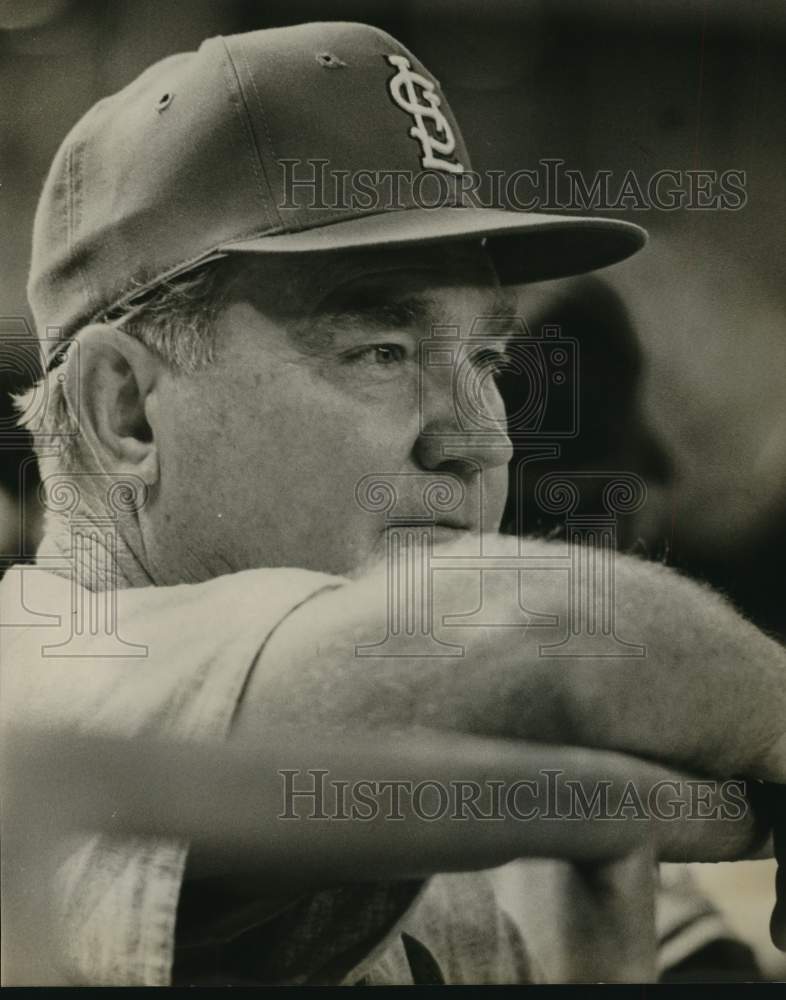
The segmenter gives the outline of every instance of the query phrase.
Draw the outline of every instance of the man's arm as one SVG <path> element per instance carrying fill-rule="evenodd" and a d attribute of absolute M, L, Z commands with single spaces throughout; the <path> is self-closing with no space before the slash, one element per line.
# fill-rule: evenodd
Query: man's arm
<path fill-rule="evenodd" d="M 4 898 L 12 934 L 5 942 L 9 982 L 24 981 L 25 941 L 58 940 L 58 930 L 50 926 L 50 890 L 58 858 L 73 834 L 88 831 L 155 841 L 189 841 L 194 870 L 203 878 L 218 879 L 239 898 L 261 893 L 275 905 L 332 885 L 425 877 L 433 873 L 493 867 L 519 857 L 563 858 L 574 862 L 572 922 L 554 931 L 581 940 L 575 976 L 641 979 L 652 950 L 649 900 L 655 855 L 722 860 L 750 852 L 762 839 L 762 825 L 750 809 L 733 819 L 695 817 L 687 822 L 637 816 L 618 809 L 630 785 L 651 808 L 653 787 L 669 784 L 668 806 L 681 801 L 690 806 L 689 777 L 654 764 L 608 752 L 438 733 L 421 733 L 409 740 L 363 736 L 330 742 L 309 732 L 267 733 L 253 741 L 229 746 L 134 740 L 69 732 L 18 732 L 4 746 L 5 838 L 16 862 L 5 871 Z M 378 812 L 342 822 L 334 816 L 359 804 L 353 793 L 335 796 L 336 788 L 355 788 L 358 782 L 408 784 L 392 819 L 388 794 L 377 794 Z M 413 806 L 412 789 L 422 782 L 437 783 L 451 795 L 448 809 L 426 819 Z M 606 816 L 577 815 L 577 803 L 590 801 L 599 783 L 607 783 Z M 286 773 L 299 774 L 292 786 L 304 791 L 314 770 L 325 774 L 324 795 L 287 795 Z M 493 781 L 503 788 L 492 811 L 489 795 L 468 802 L 456 786 L 491 789 Z M 625 926 L 625 962 L 617 946 L 608 952 L 608 925 Z M 28 884 L 29 857 L 39 873 L 34 886 Z M 507 791 L 527 782 L 526 794 L 509 797 Z M 708 804 L 715 812 L 724 801 L 717 791 Z M 573 783 L 550 780 L 557 770 Z"/>
<path fill-rule="evenodd" d="M 465 627 L 441 624 L 444 615 L 471 609 L 477 602 L 477 573 L 454 571 L 440 574 L 434 600 L 434 620 L 439 638 L 465 647 L 461 658 L 408 654 L 403 633 L 389 639 L 384 656 L 355 655 L 356 646 L 378 642 L 387 634 L 388 593 L 384 566 L 338 590 L 320 595 L 291 615 L 271 637 L 254 669 L 237 719 L 237 732 L 257 732 L 272 725 L 314 726 L 327 735 L 380 726 L 408 731 L 414 727 L 563 743 L 622 751 L 721 777 L 741 775 L 786 782 L 786 651 L 741 617 L 720 595 L 665 568 L 629 557 L 615 557 L 617 633 L 646 647 L 645 658 L 541 656 L 540 646 L 563 637 L 560 629 Z M 550 570 L 525 572 L 525 601 L 531 608 L 566 619 L 568 597 L 564 574 Z M 493 621 L 495 607 L 502 617 L 512 601 L 508 574 L 487 574 L 484 595 Z M 528 554 L 558 556 L 568 549 L 555 543 L 526 541 Z M 510 555 L 518 554 L 518 540 L 509 539 Z"/>
<path fill-rule="evenodd" d="M 405 741 L 388 733 L 328 740 L 309 731 L 268 731 L 255 739 L 225 745 L 82 734 L 73 730 L 40 732 L 16 730 L 4 738 L 2 779 L 9 806 L 3 823 L 8 842 L 24 854 L 32 837 L 59 841 L 86 832 L 116 836 L 188 841 L 201 877 L 258 876 L 266 890 L 293 893 L 349 882 L 426 877 L 434 873 L 491 868 L 521 857 L 561 858 L 587 864 L 619 860 L 644 847 L 669 860 L 730 860 L 759 848 L 767 837 L 767 822 L 738 792 L 738 809 L 730 811 L 720 783 L 708 791 L 697 813 L 689 774 L 614 752 L 422 731 Z M 601 805 L 591 806 L 594 791 L 606 785 Z M 690 810 L 694 817 L 681 823 L 676 818 Z M 642 808 L 631 807 L 631 788 Z"/>

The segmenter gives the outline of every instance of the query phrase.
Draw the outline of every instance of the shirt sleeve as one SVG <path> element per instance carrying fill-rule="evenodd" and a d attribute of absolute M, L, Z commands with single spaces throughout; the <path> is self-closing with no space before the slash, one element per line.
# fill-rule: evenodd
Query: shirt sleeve
<path fill-rule="evenodd" d="M 24 607 L 60 620 L 60 629 L 21 629 L 4 646 L 4 715 L 37 727 L 73 726 L 77 732 L 213 740 L 226 738 L 250 671 L 273 631 L 292 611 L 322 591 L 342 586 L 344 579 L 299 569 L 253 570 L 221 577 L 202 584 L 117 591 L 116 635 L 109 641 L 91 634 L 74 636 L 70 624 L 74 596 L 69 581 L 28 569 Z M 49 907 L 54 935 L 38 945 L 52 954 L 63 976 L 58 985 L 169 985 L 173 960 L 176 912 L 189 845 L 184 842 L 99 835 L 74 842 L 54 874 Z M 3 580 L 3 605 L 13 604 L 14 580 Z M 33 968 L 27 978 L 32 984 L 36 978 Z"/>

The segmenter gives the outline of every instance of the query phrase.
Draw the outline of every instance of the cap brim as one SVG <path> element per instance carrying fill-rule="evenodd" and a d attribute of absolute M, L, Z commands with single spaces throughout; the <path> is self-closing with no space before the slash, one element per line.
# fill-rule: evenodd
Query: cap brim
<path fill-rule="evenodd" d="M 418 208 L 365 216 L 301 231 L 253 237 L 224 244 L 218 249 L 227 252 L 252 253 L 307 253 L 381 247 L 387 248 L 484 238 L 503 282 L 536 281 L 579 274 L 613 264 L 628 257 L 644 246 L 648 234 L 641 227 L 625 221 L 601 218 L 550 215 L 497 209 L 441 207 L 432 209 Z"/>

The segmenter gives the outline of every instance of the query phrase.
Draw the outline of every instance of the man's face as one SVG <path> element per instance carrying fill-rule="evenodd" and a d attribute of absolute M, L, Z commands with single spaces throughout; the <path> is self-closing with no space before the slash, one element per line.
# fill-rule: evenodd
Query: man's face
<path fill-rule="evenodd" d="M 511 314 L 484 250 L 474 245 L 322 255 L 318 258 L 259 257 L 242 277 L 218 322 L 216 362 L 194 376 L 165 375 L 158 392 L 156 437 L 159 445 L 161 480 L 146 530 L 148 552 L 157 582 L 201 579 L 258 566 L 294 566 L 341 574 L 353 573 L 384 556 L 391 525 L 433 519 L 436 541 L 460 538 L 465 532 L 496 531 L 505 504 L 511 446 L 506 434 L 504 409 L 492 372 L 505 349 L 504 322 L 483 324 L 491 334 L 468 341 L 476 318 Z M 448 479 L 454 500 L 445 504 L 429 502 L 428 486 Z M 369 476 L 383 481 L 389 492 L 374 491 Z M 439 338 L 436 355 L 423 343 Z"/>

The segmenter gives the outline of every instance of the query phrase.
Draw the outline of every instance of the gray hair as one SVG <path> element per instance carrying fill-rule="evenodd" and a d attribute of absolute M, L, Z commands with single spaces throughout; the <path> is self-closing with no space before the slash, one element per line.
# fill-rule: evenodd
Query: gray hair
<path fill-rule="evenodd" d="M 176 373 L 186 375 L 202 370 L 213 362 L 215 351 L 215 321 L 227 302 L 232 287 L 246 265 L 243 259 L 231 257 L 212 262 L 186 274 L 162 283 L 125 306 L 96 317 L 95 321 L 109 323 L 143 343 Z M 79 433 L 79 416 L 72 411 L 64 390 L 61 369 L 66 360 L 49 371 L 30 389 L 14 397 L 20 425 L 29 427 L 42 471 L 74 472 L 84 466 L 83 443 Z M 35 427 L 28 425 L 26 415 L 34 410 L 33 398 L 46 400 L 45 412 L 37 418 Z M 53 445 L 59 446 L 53 456 Z"/>

